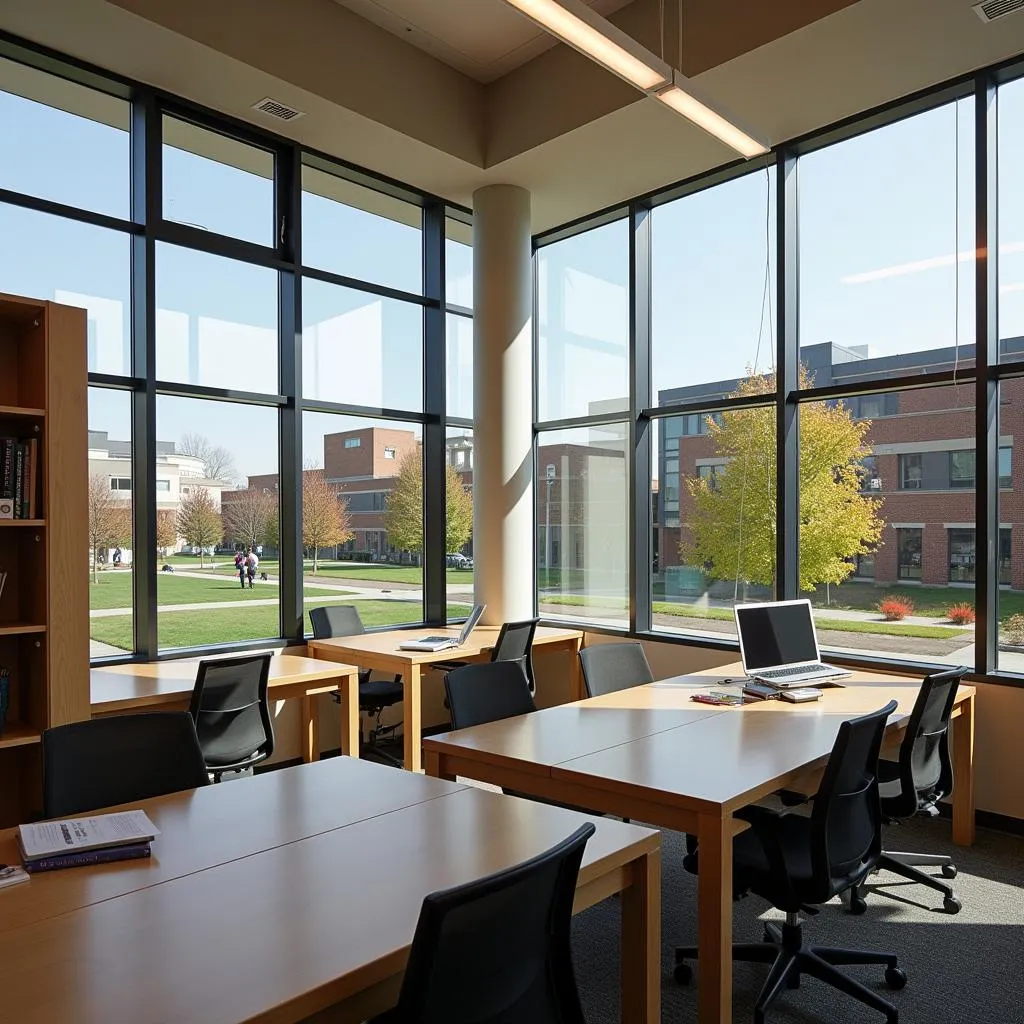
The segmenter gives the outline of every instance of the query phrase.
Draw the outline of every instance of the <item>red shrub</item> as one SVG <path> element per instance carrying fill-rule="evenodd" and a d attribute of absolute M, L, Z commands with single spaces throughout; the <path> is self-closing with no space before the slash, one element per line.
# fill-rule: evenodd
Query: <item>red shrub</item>
<path fill-rule="evenodd" d="M 975 612 L 971 604 L 961 603 L 952 605 L 948 610 L 947 615 L 948 619 L 952 622 L 959 625 L 966 625 L 975 623 Z"/>
<path fill-rule="evenodd" d="M 879 603 L 879 611 L 887 621 L 900 621 L 913 612 L 914 608 L 913 602 L 908 598 L 901 596 L 887 596 Z"/>

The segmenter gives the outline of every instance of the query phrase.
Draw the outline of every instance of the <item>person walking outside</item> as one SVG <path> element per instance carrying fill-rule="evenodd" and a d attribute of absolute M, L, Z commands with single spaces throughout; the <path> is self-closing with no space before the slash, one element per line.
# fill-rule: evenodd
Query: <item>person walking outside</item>
<path fill-rule="evenodd" d="M 259 563 L 259 559 L 254 550 L 250 548 L 247 553 L 246 560 L 246 569 L 248 581 L 251 590 L 253 587 Z"/>
<path fill-rule="evenodd" d="M 245 589 L 246 575 L 247 570 L 246 561 L 246 557 L 240 549 L 236 554 L 234 562 L 236 571 L 238 573 L 241 587 Z"/>

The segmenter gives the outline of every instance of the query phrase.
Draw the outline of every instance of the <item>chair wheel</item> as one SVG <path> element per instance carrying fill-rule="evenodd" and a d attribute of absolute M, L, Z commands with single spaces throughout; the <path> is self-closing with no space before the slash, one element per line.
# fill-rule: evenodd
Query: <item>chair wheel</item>
<path fill-rule="evenodd" d="M 954 896 L 948 896 L 944 898 L 943 907 L 945 913 L 953 915 L 958 914 L 962 908 L 961 901 Z"/>
<path fill-rule="evenodd" d="M 687 985 L 692 981 L 693 975 L 692 967 L 688 963 L 680 962 L 675 965 L 673 972 L 674 979 L 678 984 Z"/>
<path fill-rule="evenodd" d="M 903 989 L 907 983 L 907 975 L 900 967 L 890 967 L 885 969 L 885 983 L 890 989 L 897 990 Z"/>
<path fill-rule="evenodd" d="M 958 871 L 955 865 L 952 864 L 942 865 L 941 872 L 943 877 L 947 879 L 953 879 L 957 877 Z"/>
<path fill-rule="evenodd" d="M 848 909 L 849 913 L 859 916 L 865 913 L 867 909 L 867 904 L 865 898 L 858 896 L 851 896 Z"/>

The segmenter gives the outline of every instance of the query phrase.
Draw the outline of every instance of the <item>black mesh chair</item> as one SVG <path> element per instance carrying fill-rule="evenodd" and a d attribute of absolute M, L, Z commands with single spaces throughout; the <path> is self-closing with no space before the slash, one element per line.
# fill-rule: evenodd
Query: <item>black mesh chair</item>
<path fill-rule="evenodd" d="M 927 676 L 924 680 L 906 729 L 897 762 L 882 760 L 879 764 L 880 797 L 882 813 L 888 824 L 905 820 L 918 813 L 938 816 L 938 803 L 952 792 L 952 767 L 949 749 L 948 727 L 959 684 L 969 669 L 960 667 Z M 939 867 L 946 879 L 956 878 L 957 870 L 950 856 L 882 851 L 877 866 L 943 893 L 943 909 L 950 914 L 957 914 L 962 906 L 949 884 L 923 871 L 920 867 Z M 862 913 L 866 908 L 861 886 L 852 888 L 849 907 L 852 913 Z"/>
<path fill-rule="evenodd" d="M 588 822 L 554 848 L 521 864 L 466 885 L 428 895 L 423 902 L 396 1008 L 374 1019 L 376 1024 L 585 1024 L 571 958 L 570 929 L 574 896 L 585 845 L 596 827 Z"/>
<path fill-rule="evenodd" d="M 370 731 L 367 749 L 372 751 L 377 758 L 397 767 L 402 767 L 402 761 L 385 752 L 379 745 L 380 737 L 395 730 L 394 726 L 386 727 L 381 724 L 381 717 L 384 710 L 402 701 L 404 692 L 400 674 L 384 679 L 373 679 L 370 669 L 359 669 L 359 709 L 372 717 L 374 721 Z M 333 605 L 309 610 L 314 639 L 363 635 L 366 631 L 356 608 L 349 605 Z M 340 704 L 340 693 L 333 693 L 332 698 Z"/>
<path fill-rule="evenodd" d="M 49 818 L 74 816 L 106 807 L 129 803 L 207 785 L 209 780 L 193 721 L 187 711 L 116 715 L 45 729 L 42 738 L 44 785 L 44 815 Z"/>
<path fill-rule="evenodd" d="M 641 644 L 634 641 L 626 641 L 589 646 L 580 650 L 579 654 L 584 682 L 588 697 L 593 697 L 653 682 L 654 678 Z"/>
<path fill-rule="evenodd" d="M 224 773 L 249 769 L 270 757 L 274 749 L 274 735 L 268 695 L 268 684 L 271 653 L 231 658 L 204 660 L 200 662 L 190 706 L 190 710 L 208 770 L 219 783 Z"/>
<path fill-rule="evenodd" d="M 527 680 L 531 694 L 536 692 L 534 669 L 532 659 L 532 648 L 539 618 L 515 622 L 507 622 L 503 624 L 491 653 L 490 661 L 505 661 L 519 664 Z M 462 661 L 447 661 L 433 664 L 431 668 L 444 672 L 452 671 L 471 663 Z"/>
<path fill-rule="evenodd" d="M 733 959 L 772 965 L 755 1007 L 754 1024 L 764 1024 L 767 1009 L 784 987 L 797 987 L 801 974 L 814 977 L 885 1014 L 889 1023 L 898 1021 L 897 1009 L 874 991 L 837 969 L 842 965 L 885 965 L 885 981 L 890 988 L 901 989 L 907 982 L 894 954 L 804 945 L 799 914 L 817 914 L 817 906 L 860 883 L 880 860 L 882 815 L 879 798 L 878 757 L 887 720 L 898 704 L 894 700 L 878 711 L 842 723 L 808 816 L 754 805 L 735 812 L 752 827 L 734 840 L 734 889 L 754 892 L 787 914 L 781 930 L 771 923 L 765 925 L 765 942 L 733 945 Z M 676 949 L 676 980 L 686 983 L 692 972 L 686 961 L 697 958 L 697 947 Z"/>
<path fill-rule="evenodd" d="M 453 729 L 462 729 L 533 712 L 537 707 L 520 666 L 514 662 L 485 662 L 468 664 L 446 674 L 444 683 Z"/>

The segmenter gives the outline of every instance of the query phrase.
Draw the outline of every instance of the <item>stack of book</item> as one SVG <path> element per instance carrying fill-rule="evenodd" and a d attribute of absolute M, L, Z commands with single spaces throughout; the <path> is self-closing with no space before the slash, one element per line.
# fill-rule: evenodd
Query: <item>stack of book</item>
<path fill-rule="evenodd" d="M 24 441 L 4 436 L 0 441 L 0 519 L 35 519 L 38 514 L 37 502 L 39 469 L 38 442 L 35 438 Z"/>
<path fill-rule="evenodd" d="M 18 839 L 26 872 L 33 873 L 116 861 L 151 857 L 151 843 L 160 832 L 142 810 L 134 810 L 96 816 L 20 825 L 18 829 Z"/>

